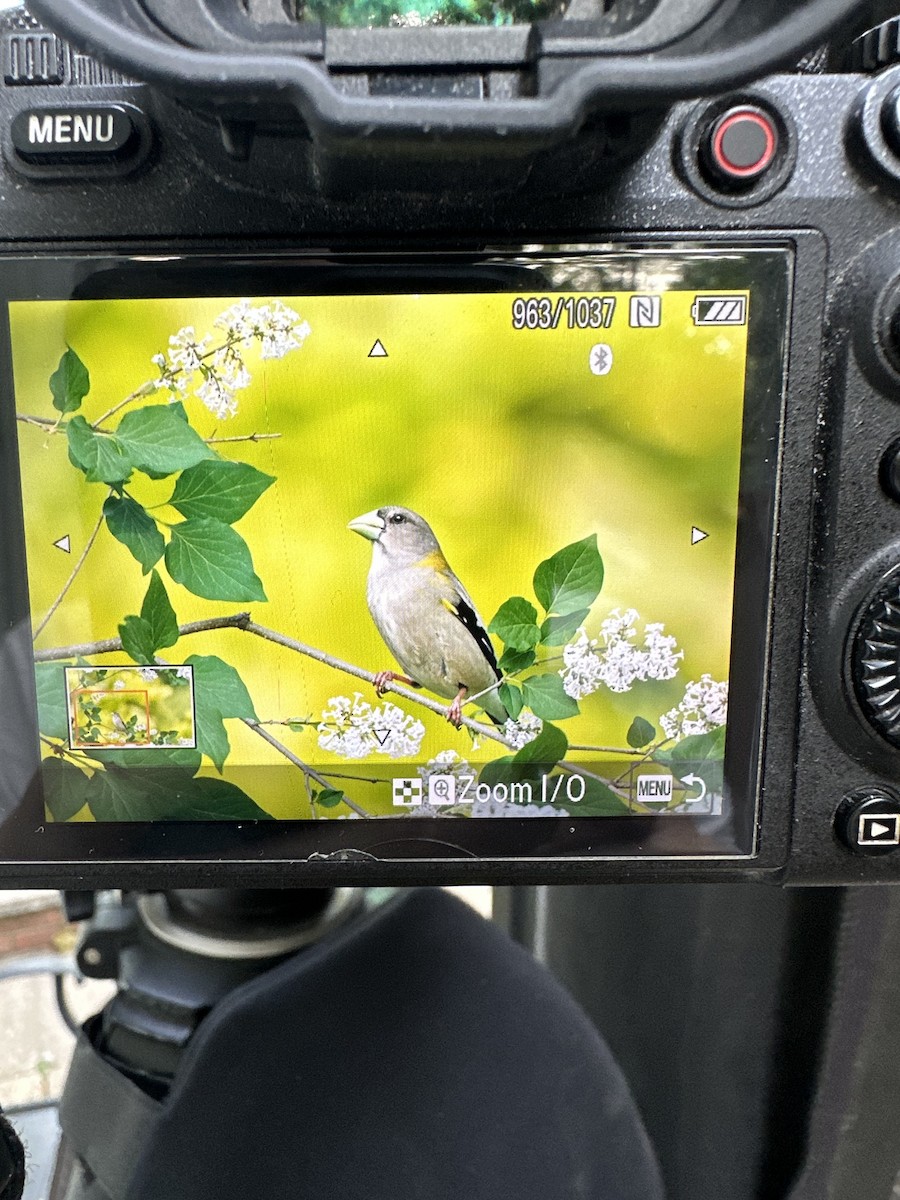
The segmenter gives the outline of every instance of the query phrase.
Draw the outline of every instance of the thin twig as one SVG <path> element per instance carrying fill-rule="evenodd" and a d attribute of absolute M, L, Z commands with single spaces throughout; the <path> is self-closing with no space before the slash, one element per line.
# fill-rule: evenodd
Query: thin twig
<path fill-rule="evenodd" d="M 104 519 L 102 509 L 90 537 L 63 588 L 46 614 L 35 630 L 32 639 L 36 640 L 51 619 L 74 582 L 84 563 L 88 554 L 98 535 Z"/>
<path fill-rule="evenodd" d="M 268 743 L 302 771 L 307 779 L 313 779 L 326 789 L 330 789 L 330 785 L 322 775 L 303 761 L 256 722 L 244 718 L 243 723 L 252 729 Z M 370 814 L 344 793 L 343 801 L 346 805 L 362 817 L 366 817 Z"/>
<path fill-rule="evenodd" d="M 628 768 L 623 772 L 613 781 L 615 785 L 620 784 L 624 778 L 643 762 L 652 759 L 656 752 L 664 746 L 676 739 L 670 738 L 664 738 L 652 745 L 641 751 L 640 756 L 634 763 L 629 764 Z"/>
<path fill-rule="evenodd" d="M 146 382 L 104 413 L 92 423 L 91 428 L 95 431 L 99 431 L 104 422 L 121 409 L 136 400 L 151 396 L 158 390 L 155 382 Z"/>
<path fill-rule="evenodd" d="M 630 808 L 632 802 L 629 794 L 608 779 L 596 774 L 577 764 L 562 760 L 557 765 L 561 771 L 571 775 L 577 775 L 600 783 L 607 787 L 618 797 L 628 802 Z"/>
<path fill-rule="evenodd" d="M 29 415 L 16 413 L 16 417 L 17 421 L 47 430 L 53 430 L 57 424 L 56 420 L 49 418 L 45 418 Z"/>
<path fill-rule="evenodd" d="M 255 442 L 280 438 L 282 434 L 277 432 L 263 433 L 256 432 L 251 434 L 223 437 L 211 437 L 204 440 L 207 445 L 242 442 Z"/>
<path fill-rule="evenodd" d="M 642 757 L 645 753 L 644 749 L 625 748 L 619 747 L 586 745 L 578 744 L 570 744 L 569 749 L 571 750 L 595 753 L 605 753 L 626 756 L 635 756 Z"/>

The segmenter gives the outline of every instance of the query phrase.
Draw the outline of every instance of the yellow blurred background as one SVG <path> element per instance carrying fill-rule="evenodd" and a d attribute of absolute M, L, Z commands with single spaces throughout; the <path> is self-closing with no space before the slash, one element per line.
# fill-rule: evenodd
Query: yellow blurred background
<path fill-rule="evenodd" d="M 690 313 L 694 292 L 672 291 L 663 295 L 661 328 L 629 328 L 627 294 L 619 294 L 610 330 L 513 330 L 510 294 L 282 297 L 312 328 L 305 345 L 278 361 L 262 361 L 255 347 L 245 352 L 252 379 L 233 418 L 217 421 L 195 396 L 185 400 L 190 420 L 205 438 L 277 433 L 278 439 L 217 445 L 222 456 L 250 463 L 278 479 L 236 527 L 250 547 L 269 602 L 251 605 L 254 620 L 373 671 L 395 667 L 368 614 L 364 592 L 372 547 L 345 527 L 349 519 L 384 504 L 406 505 L 426 517 L 486 623 L 512 594 L 534 599 L 531 582 L 538 563 L 569 543 L 596 533 L 606 572 L 604 587 L 586 624 L 592 637 L 611 609 L 634 607 L 643 621 L 663 622 L 686 656 L 672 682 L 647 682 L 618 697 L 603 689 L 582 702 L 581 716 L 560 723 L 572 742 L 622 747 L 634 715 L 655 722 L 704 671 L 725 680 L 728 668 L 747 328 L 697 328 Z M 182 326 L 193 325 L 200 337 L 231 302 L 228 298 L 13 303 L 11 321 L 17 412 L 56 418 L 47 382 L 68 344 L 91 371 L 91 389 L 80 411 L 91 421 L 156 374 L 150 360 Z M 108 488 L 90 483 L 68 462 L 65 436 L 19 424 L 32 609 L 38 621 L 58 595 L 93 528 Z M 238 630 L 183 638 L 166 658 L 217 653 L 241 672 L 261 719 L 320 718 L 331 697 L 361 691 L 376 704 L 372 690 L 333 670 Z M 149 581 L 129 552 L 103 528 L 70 594 L 35 643 L 40 649 L 113 636 L 125 614 L 138 613 Z M 277 817 L 309 816 L 303 781 L 290 769 L 258 772 L 253 798 Z M 474 751 L 469 734 L 416 707 L 427 728 L 419 763 L 450 747 L 473 763 L 494 759 L 503 749 L 487 742 Z M 241 723 L 230 720 L 231 766 L 284 765 L 283 759 Z M 173 582 L 160 566 L 179 623 L 239 611 L 247 605 L 201 600 Z M 314 727 L 299 733 L 274 730 L 301 758 L 325 769 L 346 770 L 349 763 L 319 750 Z M 128 490 L 145 505 L 159 505 L 171 495 L 174 480 L 153 482 L 138 474 Z M 389 787 L 353 784 L 347 790 L 372 812 L 391 812 Z M 608 376 L 595 376 L 588 368 L 589 352 L 597 341 L 611 345 L 615 362 Z M 52 547 L 64 535 L 71 536 L 71 556 Z M 178 513 L 162 507 L 154 515 L 176 522 Z M 368 357 L 377 338 L 388 357 Z M 692 546 L 692 525 L 710 536 Z"/>

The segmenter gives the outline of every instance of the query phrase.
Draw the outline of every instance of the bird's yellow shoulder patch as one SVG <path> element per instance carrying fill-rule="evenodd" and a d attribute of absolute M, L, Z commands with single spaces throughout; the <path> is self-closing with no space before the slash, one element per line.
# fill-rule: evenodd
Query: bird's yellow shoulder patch
<path fill-rule="evenodd" d="M 456 605 L 454 605 L 448 598 L 442 598 L 441 601 L 442 605 L 450 612 L 457 617 L 459 611 Z"/>
<path fill-rule="evenodd" d="M 415 564 L 418 567 L 433 570 L 440 573 L 445 573 L 448 569 L 448 565 L 444 556 L 440 550 L 433 550 L 426 555 Z"/>

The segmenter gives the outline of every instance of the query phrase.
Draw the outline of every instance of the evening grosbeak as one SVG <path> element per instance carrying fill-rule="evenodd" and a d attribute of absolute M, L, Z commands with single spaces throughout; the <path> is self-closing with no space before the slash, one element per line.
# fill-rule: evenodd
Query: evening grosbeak
<path fill-rule="evenodd" d="M 419 514 L 401 506 L 385 506 L 352 520 L 347 527 L 374 543 L 367 587 L 368 606 L 380 634 L 406 675 L 384 670 L 376 676 L 375 687 L 380 695 L 388 683 L 395 679 L 452 700 L 447 713 L 448 720 L 458 728 L 466 696 L 478 696 L 477 702 L 496 724 L 502 726 L 509 716 L 494 686 L 501 677 L 491 640 L 466 590 L 451 569 L 430 526 Z"/>

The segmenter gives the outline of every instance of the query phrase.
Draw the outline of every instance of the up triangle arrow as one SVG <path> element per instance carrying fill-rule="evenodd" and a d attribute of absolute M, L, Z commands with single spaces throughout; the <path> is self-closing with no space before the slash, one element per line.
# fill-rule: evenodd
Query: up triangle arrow
<path fill-rule="evenodd" d="M 388 353 L 380 339 L 377 339 L 369 352 L 368 357 L 383 358 L 388 357 Z"/>

